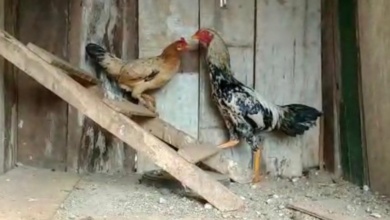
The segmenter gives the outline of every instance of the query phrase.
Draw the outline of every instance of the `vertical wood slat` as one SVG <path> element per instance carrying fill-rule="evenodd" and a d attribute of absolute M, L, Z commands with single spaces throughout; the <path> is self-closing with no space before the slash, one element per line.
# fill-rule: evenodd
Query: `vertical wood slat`
<path fill-rule="evenodd" d="M 221 34 L 228 46 L 231 58 L 231 64 L 236 78 L 248 86 L 253 87 L 254 71 L 254 42 L 255 0 L 239 1 L 229 1 L 226 8 L 220 8 L 218 1 L 200 0 L 200 25 L 202 28 L 206 27 L 215 29 Z M 203 65 L 201 65 L 200 82 L 200 90 L 199 139 L 209 143 L 218 144 L 227 141 L 227 130 L 221 116 L 211 98 L 209 75 Z M 229 166 L 228 172 L 235 177 L 235 181 L 245 182 L 249 180 L 251 176 L 250 168 L 251 166 L 251 150 L 244 141 L 238 147 L 226 150 L 219 156 L 213 157 L 212 160 L 219 160 L 219 157 L 228 158 L 236 162 L 234 166 Z"/>
<path fill-rule="evenodd" d="M 18 119 L 17 144 L 18 148 L 17 155 L 18 159 L 21 163 L 34 166 L 60 170 L 65 170 L 66 148 L 67 105 L 67 104 L 51 92 L 40 85 L 22 72 L 18 71 L 17 81 L 18 93 Z M 58 0 L 54 1 L 48 0 L 30 0 L 18 5 L 18 23 L 16 36 L 24 43 L 31 42 L 65 59 L 68 57 L 66 45 L 67 41 L 67 27 L 68 1 Z"/>
<path fill-rule="evenodd" d="M 181 37 L 189 37 L 198 29 L 198 9 L 199 5 L 198 1 L 190 0 L 161 0 L 157 1 L 151 0 L 143 0 L 139 2 L 139 26 L 143 28 L 139 28 L 139 51 L 140 57 L 153 56 L 159 54 L 165 46 Z M 194 137 L 198 137 L 198 94 L 199 88 L 198 84 L 199 80 L 198 69 L 198 56 L 196 52 L 191 52 L 184 56 L 181 70 L 167 85 L 153 93 L 156 99 L 159 117 L 168 122 L 177 128 L 182 130 Z M 140 173 L 158 168 L 140 153 L 137 157 L 137 172 Z"/>
<path fill-rule="evenodd" d="M 341 175 L 340 146 L 340 129 L 339 125 L 340 103 L 340 92 L 339 88 L 340 84 L 340 58 L 338 30 L 337 14 L 338 0 L 322 0 L 322 23 L 323 21 L 322 30 L 322 88 L 323 96 L 322 94 L 324 118 L 324 138 L 323 142 L 324 150 L 324 164 L 327 170 L 335 173 L 336 177 Z"/>
<path fill-rule="evenodd" d="M 137 4 L 136 0 L 127 1 L 123 0 L 119 1 L 112 0 L 108 1 L 76 0 L 71 6 L 72 14 L 70 18 L 72 25 L 70 32 L 71 39 L 70 52 L 72 55 L 71 62 L 93 73 L 94 69 L 89 63 L 86 57 L 85 50 L 85 45 L 90 42 L 97 43 L 104 46 L 111 52 L 124 59 L 130 60 L 136 58 L 137 54 L 136 47 L 138 41 L 137 36 L 137 19 L 136 14 Z M 132 172 L 134 167 L 134 151 L 118 139 L 110 134 L 90 120 L 77 112 L 76 110 L 70 107 L 69 113 L 68 154 L 68 165 L 70 169 L 80 171 L 112 173 L 120 172 L 123 173 Z M 109 87 L 108 95 L 120 98 L 123 94 L 103 78 L 105 85 Z"/>
<path fill-rule="evenodd" d="M 389 173 L 390 161 L 389 141 L 390 123 L 390 119 L 389 115 L 390 109 L 389 99 L 390 93 L 390 65 L 388 59 L 390 55 L 389 46 L 390 48 L 390 27 L 388 26 L 390 5 L 390 1 L 382 0 L 372 2 L 368 0 L 357 0 L 358 12 L 357 18 L 358 20 L 358 44 L 360 48 L 361 75 L 364 121 L 364 132 L 366 143 L 366 149 L 362 151 L 367 151 L 368 175 L 371 188 L 376 191 L 390 196 L 390 177 Z M 357 159 L 356 154 L 350 154 Z"/>
<path fill-rule="evenodd" d="M 256 88 L 263 96 L 277 104 L 303 103 L 321 109 L 321 59 L 320 12 L 321 4 L 320 0 L 271 1 L 263 0 L 257 0 L 257 20 L 256 59 Z M 319 162 L 319 123 L 317 126 L 308 131 L 304 136 L 295 138 L 277 138 L 272 135 L 266 139 L 265 144 L 264 158 L 268 172 L 285 176 L 300 176 L 304 168 L 317 166 Z"/>
<path fill-rule="evenodd" d="M 365 183 L 365 166 L 362 131 L 363 129 L 362 125 L 361 112 L 362 110 L 360 90 L 360 69 L 357 21 L 357 1 L 353 0 L 345 0 L 339 1 L 338 8 L 338 21 L 340 37 L 341 72 L 341 112 L 340 110 L 341 149 L 343 172 L 344 177 L 355 184 L 362 185 Z"/>
<path fill-rule="evenodd" d="M 5 117 L 4 126 L 6 129 L 4 132 L 4 171 L 7 171 L 13 168 L 16 162 L 16 155 L 17 147 L 16 143 L 17 125 L 17 99 L 16 74 L 16 69 L 10 62 L 5 62 L 4 65 L 4 115 Z M 15 34 L 16 30 L 17 20 L 17 10 L 19 2 L 18 0 L 4 0 L 4 14 L 5 18 L 4 23 L 4 28 L 11 34 Z"/>
<path fill-rule="evenodd" d="M 0 174 L 4 173 L 5 171 L 5 150 L 6 146 L 5 137 L 5 129 L 6 131 L 5 122 L 5 98 L 4 77 L 4 59 L 0 57 Z M 5 4 L 4 0 L 0 0 L 0 28 L 4 30 L 5 9 L 4 11 Z"/>

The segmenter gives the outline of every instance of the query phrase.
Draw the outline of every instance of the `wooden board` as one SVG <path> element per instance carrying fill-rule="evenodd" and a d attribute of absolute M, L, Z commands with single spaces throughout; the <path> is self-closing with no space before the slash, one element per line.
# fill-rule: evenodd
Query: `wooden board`
<path fill-rule="evenodd" d="M 297 211 L 322 220 L 359 220 L 368 219 L 360 216 L 353 216 L 355 217 L 348 216 L 344 214 L 338 213 L 333 210 L 330 210 L 321 206 L 321 202 L 315 202 L 311 201 L 309 202 L 303 202 L 293 203 L 287 204 L 287 208 Z"/>
<path fill-rule="evenodd" d="M 101 0 L 97 1 L 89 0 L 77 0 L 72 2 L 70 19 L 72 24 L 70 32 L 70 45 L 71 63 L 80 66 L 81 69 L 94 73 L 94 69 L 86 59 L 85 49 L 85 45 L 90 42 L 97 43 L 105 47 L 111 52 L 125 59 L 133 59 L 136 57 L 137 29 L 136 14 L 137 0 L 125 1 L 117 1 L 113 0 L 107 1 Z M 122 173 L 133 172 L 135 152 L 129 147 L 87 118 L 85 118 L 72 108 L 69 108 L 68 156 L 68 163 L 69 169 L 81 171 L 112 173 L 120 172 Z M 100 78 L 103 82 L 103 86 L 106 90 L 105 96 L 109 98 L 122 99 L 123 93 L 112 84 L 108 82 L 106 78 Z"/>
<path fill-rule="evenodd" d="M 66 170 L 66 161 L 67 104 L 51 92 L 23 73 L 18 71 L 17 75 L 18 99 L 18 118 L 17 143 L 18 149 L 17 153 L 18 161 L 24 164 L 58 170 Z M 68 57 L 67 50 L 67 31 L 68 23 L 67 18 L 69 1 L 65 0 L 57 0 L 53 1 L 49 0 L 31 0 L 18 5 L 18 17 L 16 34 L 23 43 L 31 42 L 65 59 Z"/>
<path fill-rule="evenodd" d="M 256 76 L 255 87 L 263 96 L 277 104 L 301 103 L 322 109 L 321 104 L 322 97 L 321 90 L 321 53 L 320 0 L 271 1 L 263 0 L 257 0 L 256 51 Z M 301 137 L 280 139 L 272 136 L 266 139 L 264 157 L 267 171 L 273 174 L 285 176 L 300 176 L 303 169 L 319 165 L 319 126 L 317 126 Z"/>
<path fill-rule="evenodd" d="M 139 28 L 139 53 L 140 57 L 158 55 L 162 50 L 166 46 L 173 41 L 180 38 L 181 36 L 189 38 L 198 28 L 198 1 L 190 0 L 162 0 L 158 1 L 150 0 L 143 0 L 139 2 L 139 26 L 143 28 Z M 183 60 L 183 64 L 179 73 L 165 86 L 154 93 L 160 118 L 170 123 L 177 128 L 186 132 L 194 137 L 198 138 L 198 95 L 199 87 L 198 83 L 199 79 L 198 70 L 198 54 L 195 52 L 186 56 Z M 137 157 L 137 172 L 141 173 L 149 170 L 158 169 L 143 156 L 140 153 Z"/>
<path fill-rule="evenodd" d="M 247 85 L 253 87 L 254 71 L 254 42 L 255 0 L 239 1 L 229 1 L 226 8 L 220 8 L 219 1 L 200 0 L 200 26 L 212 28 L 220 32 L 228 46 L 231 58 L 231 64 L 236 77 L 242 82 Z M 215 105 L 211 99 L 209 78 L 208 74 L 204 68 L 201 69 L 200 89 L 199 140 L 215 144 L 219 144 L 227 140 L 227 131 L 220 115 Z M 242 143 L 239 147 L 226 150 L 224 154 L 210 158 L 209 160 L 220 160 L 220 158 L 231 158 L 234 165 L 229 167 L 229 173 L 235 177 L 236 181 L 243 182 L 249 181 L 252 174 L 250 170 L 251 166 L 251 152 L 246 143 Z"/>
<path fill-rule="evenodd" d="M 38 55 L 43 59 L 48 62 L 48 63 L 61 68 L 65 70 L 69 73 L 71 77 L 77 81 L 82 85 L 86 87 L 94 86 L 95 85 L 99 83 L 97 79 L 90 76 L 90 73 L 87 72 L 77 67 L 74 67 L 64 60 L 33 44 L 29 43 L 27 47 Z"/>
<path fill-rule="evenodd" d="M 10 63 L 5 60 L 4 67 L 4 111 L 5 116 L 4 127 L 6 128 L 4 134 L 4 171 L 8 171 L 14 167 L 16 162 L 16 155 L 17 145 L 16 141 L 17 121 L 17 98 L 16 77 L 15 72 L 18 70 Z M 6 30 L 13 34 L 16 32 L 17 13 L 17 9 L 18 1 L 6 0 L 4 2 L 4 14 L 5 12 L 4 25 Z"/>
<path fill-rule="evenodd" d="M 323 124 L 324 128 L 323 134 L 324 134 L 323 144 L 324 148 L 324 163 L 326 170 L 333 172 L 335 175 L 340 177 L 342 173 L 340 157 L 340 127 L 339 123 L 340 109 L 340 48 L 338 34 L 339 34 L 337 17 L 338 15 L 338 8 L 337 0 L 329 0 L 325 1 L 322 1 L 322 20 L 323 24 L 322 39 L 322 89 L 324 120 Z"/>
<path fill-rule="evenodd" d="M 38 56 L 7 33 L 1 31 L 0 36 L 0 54 L 34 79 L 76 108 L 82 113 L 134 148 L 138 151 L 146 155 L 159 166 L 168 172 L 174 177 L 179 180 L 185 185 L 196 192 L 221 211 L 229 211 L 241 209 L 245 206 L 242 199 L 232 193 L 224 186 L 212 178 L 196 166 L 191 164 L 182 158 L 166 144 L 150 134 L 124 115 L 116 112 L 110 108 L 105 104 L 96 96 L 91 95 L 91 93 L 73 80 L 62 70 L 47 63 Z"/>
<path fill-rule="evenodd" d="M 390 154 L 388 146 L 390 139 L 389 133 L 390 131 L 390 116 L 389 118 L 390 106 L 388 100 L 390 93 L 390 76 L 389 78 L 390 65 L 387 59 L 390 55 L 389 47 L 390 27 L 386 24 L 390 18 L 388 11 L 390 8 L 390 2 L 385 0 L 375 1 L 375 4 L 368 0 L 358 0 L 358 6 L 359 40 L 360 51 L 362 92 L 363 99 L 366 146 L 369 172 L 369 178 L 372 189 L 385 194 L 390 195 L 390 176 L 387 168 L 390 166 Z"/>
<path fill-rule="evenodd" d="M 338 19 L 340 43 L 341 67 L 341 99 L 340 126 L 341 152 L 342 160 L 343 177 L 351 182 L 361 186 L 366 183 L 365 160 L 364 156 L 365 152 L 364 147 L 364 137 L 362 134 L 363 127 L 362 108 L 361 98 L 362 100 L 361 92 L 360 65 L 357 20 L 357 1 L 353 0 L 344 0 L 338 2 Z"/>
<path fill-rule="evenodd" d="M 5 153 L 6 143 L 4 138 L 5 136 L 5 129 L 6 131 L 5 122 L 5 98 L 4 77 L 4 59 L 1 58 L 0 61 L 0 174 L 4 173 L 5 171 Z M 0 0 L 0 28 L 4 30 L 4 16 L 5 18 L 4 11 L 4 0 Z"/>

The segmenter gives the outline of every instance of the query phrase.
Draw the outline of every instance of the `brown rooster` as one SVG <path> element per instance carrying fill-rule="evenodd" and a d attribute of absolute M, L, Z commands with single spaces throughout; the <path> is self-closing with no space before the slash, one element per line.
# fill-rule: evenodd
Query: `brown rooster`
<path fill-rule="evenodd" d="M 188 45 L 184 38 L 182 38 L 170 44 L 164 49 L 160 55 L 153 57 L 141 58 L 130 62 L 126 62 L 109 53 L 102 47 L 93 43 L 89 43 L 86 47 L 87 54 L 97 63 L 101 66 L 119 83 L 120 87 L 128 91 L 131 91 L 132 97 L 139 100 L 139 102 L 152 111 L 156 112 L 155 98 L 153 96 L 143 93 L 148 90 L 160 88 L 169 82 L 174 75 L 178 72 L 181 62 L 181 52 L 188 50 Z"/>

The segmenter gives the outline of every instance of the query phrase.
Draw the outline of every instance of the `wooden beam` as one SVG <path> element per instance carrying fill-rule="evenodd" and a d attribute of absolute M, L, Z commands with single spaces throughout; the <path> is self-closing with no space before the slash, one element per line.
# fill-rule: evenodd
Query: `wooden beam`
<path fill-rule="evenodd" d="M 1 58 L 0 61 L 0 174 L 4 173 L 5 169 L 5 145 L 6 147 L 5 134 L 6 127 L 5 120 L 5 100 L 4 73 L 4 59 Z M 0 0 L 0 28 L 4 28 L 4 0 Z"/>
<path fill-rule="evenodd" d="M 191 164 L 179 156 L 177 153 L 164 143 L 150 134 L 126 116 L 115 111 L 102 102 L 98 97 L 93 95 L 80 85 L 72 80 L 64 71 L 49 64 L 42 59 L 6 32 L 0 30 L 0 54 L 16 66 L 47 88 L 76 108 L 82 113 L 135 149 L 147 156 L 157 165 L 168 172 L 185 185 L 196 192 L 221 211 L 235 210 L 243 208 L 244 204 L 242 200 L 221 184 L 213 179 L 199 168 Z"/>
<path fill-rule="evenodd" d="M 129 117 L 135 116 L 152 117 L 156 117 L 157 115 L 148 109 L 143 106 L 135 104 L 126 100 L 116 100 L 108 99 L 104 97 L 104 93 L 101 87 L 99 86 L 93 86 L 88 89 L 88 90 L 102 99 L 104 103 L 111 107 L 112 109 L 125 115 Z"/>
<path fill-rule="evenodd" d="M 77 81 L 82 85 L 86 87 L 89 87 L 95 85 L 99 83 L 97 79 L 96 78 L 92 76 L 92 74 L 79 68 L 73 66 L 68 62 L 39 47 L 32 43 L 27 43 L 27 47 L 48 63 L 58 67 L 65 70 L 71 77 Z"/>
<path fill-rule="evenodd" d="M 234 171 L 235 169 L 235 165 L 229 164 L 229 162 L 226 158 L 221 156 L 221 154 L 214 154 L 220 151 L 216 147 L 210 144 L 202 143 L 195 138 L 188 134 L 176 128 L 169 123 L 159 118 L 148 119 L 140 118 L 134 118 L 134 120 L 146 130 L 160 139 L 169 144 L 179 149 L 179 154 L 183 156 L 190 162 L 195 163 L 201 161 L 206 165 L 215 170 L 223 174 L 228 174 L 231 179 L 238 182 L 244 182 L 241 177 L 237 175 Z M 206 148 L 207 145 L 210 148 L 203 152 L 201 152 L 196 155 L 190 155 L 190 151 L 196 151 L 192 148 Z"/>
<path fill-rule="evenodd" d="M 178 154 L 191 163 L 196 163 L 208 158 L 212 156 L 221 151 L 221 149 L 216 147 L 209 144 L 191 143 L 193 144 L 188 144 L 190 145 L 184 148 L 180 149 L 179 148 Z"/>
<path fill-rule="evenodd" d="M 167 122 L 159 118 L 150 119 L 140 118 L 135 118 L 134 120 L 153 135 L 176 148 L 179 149 L 178 154 L 189 162 L 194 164 L 201 161 L 206 160 L 205 164 L 211 168 L 223 174 L 228 174 L 227 161 L 214 155 L 215 155 L 222 150 L 210 144 L 201 143 L 190 135 L 176 128 Z M 123 107 L 123 105 L 133 105 L 137 107 L 139 106 L 130 102 L 124 101 L 114 101 L 105 99 L 106 104 L 107 104 L 114 109 L 128 116 L 130 116 Z M 136 114 L 133 107 L 128 107 L 132 109 L 133 116 L 148 116 L 153 117 L 154 115 L 145 108 Z M 88 89 L 100 97 L 103 97 L 104 93 L 100 86 L 94 86 Z M 237 177 L 232 175 L 229 177 L 236 181 L 242 182 L 236 178 Z"/>
<path fill-rule="evenodd" d="M 329 213 L 329 210 L 325 210 L 318 205 L 317 205 L 312 202 L 308 203 L 309 202 L 298 202 L 300 203 L 289 204 L 288 203 L 287 208 L 297 211 L 298 211 L 305 214 L 322 220 L 362 220 L 366 218 L 354 217 L 350 217 L 348 216 L 335 213 Z"/>
<path fill-rule="evenodd" d="M 178 153 L 189 162 L 194 164 L 212 156 L 221 151 L 221 150 L 210 144 L 205 144 L 199 142 L 188 134 L 178 129 L 166 122 L 160 119 L 156 119 L 152 121 L 145 122 L 147 121 L 141 119 L 139 120 L 145 129 L 149 130 L 152 134 L 179 149 Z M 89 90 L 101 97 L 105 103 L 113 109 L 129 117 L 134 116 L 154 117 L 157 115 L 142 106 L 134 104 L 128 101 L 121 101 L 105 99 L 104 97 L 104 93 L 100 86 L 93 86 L 89 88 Z M 66 72 L 70 72 L 84 78 L 90 79 L 91 83 L 98 80 L 86 71 L 75 68 L 67 62 L 62 60 L 49 52 L 31 43 L 26 46 L 49 64 L 55 65 L 53 60 L 59 60 L 63 63 L 67 63 L 66 65 L 56 65 Z M 227 163 L 221 162 L 221 158 L 217 158 L 219 159 L 207 161 L 205 164 L 222 173 L 227 174 Z M 234 181 L 237 178 L 231 177 Z"/>

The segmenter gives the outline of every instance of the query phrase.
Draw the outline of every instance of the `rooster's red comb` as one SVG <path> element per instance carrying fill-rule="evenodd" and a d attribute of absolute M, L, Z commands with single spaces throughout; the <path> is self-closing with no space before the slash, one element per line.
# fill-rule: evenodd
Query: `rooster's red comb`
<path fill-rule="evenodd" d="M 178 41 L 178 42 L 183 43 L 187 43 L 187 42 L 184 37 L 181 37 Z"/>

